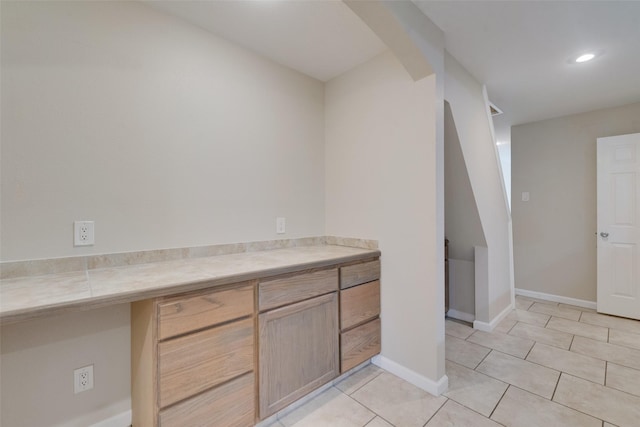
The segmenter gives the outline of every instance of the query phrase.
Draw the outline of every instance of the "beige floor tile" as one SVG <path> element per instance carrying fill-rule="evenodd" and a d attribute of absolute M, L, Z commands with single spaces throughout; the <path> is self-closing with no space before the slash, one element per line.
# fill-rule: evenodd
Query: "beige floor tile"
<path fill-rule="evenodd" d="M 528 339 L 547 344 L 564 349 L 568 350 L 574 335 L 568 333 L 554 330 L 534 325 L 518 322 L 511 330 L 508 335 L 510 335 Z"/>
<path fill-rule="evenodd" d="M 521 296 L 516 296 L 515 299 L 515 307 L 516 309 L 525 310 L 525 311 L 529 309 L 534 303 L 532 300 L 520 297 Z"/>
<path fill-rule="evenodd" d="M 534 312 L 567 319 L 577 321 L 579 320 L 582 312 L 581 311 L 570 308 L 539 303 L 534 303 L 529 309 L 530 312 Z"/>
<path fill-rule="evenodd" d="M 488 348 L 450 336 L 445 336 L 445 359 L 449 360 L 467 367 L 473 369 L 482 361 L 491 350 Z"/>
<path fill-rule="evenodd" d="M 540 343 L 536 343 L 526 359 L 526 360 L 585 379 L 604 385 L 605 378 L 606 362 L 595 358 L 569 351 L 564 350 Z"/>
<path fill-rule="evenodd" d="M 366 423 L 366 427 L 393 427 L 393 425 L 387 422 L 383 419 L 378 416 L 375 418 L 367 424 Z"/>
<path fill-rule="evenodd" d="M 327 426 L 362 427 L 375 417 L 374 413 L 335 388 L 331 387 L 321 394 L 279 420 L 286 427 L 316 427 Z"/>
<path fill-rule="evenodd" d="M 499 333 L 489 333 L 481 331 L 477 331 L 466 340 L 471 342 L 503 352 L 517 357 L 524 358 L 535 343 L 531 340 Z"/>
<path fill-rule="evenodd" d="M 552 397 L 560 372 L 511 356 L 493 350 L 478 367 L 477 371 L 549 399 Z"/>
<path fill-rule="evenodd" d="M 619 427 L 612 424 L 605 422 L 603 423 L 603 427 Z"/>
<path fill-rule="evenodd" d="M 577 310 L 581 311 L 590 312 L 596 312 L 596 310 L 591 308 L 582 307 L 568 304 L 560 303 L 559 302 L 558 306 Z"/>
<path fill-rule="evenodd" d="M 354 373 L 337 384 L 335 386 L 336 388 L 349 395 L 385 371 L 373 364 L 370 364 Z"/>
<path fill-rule="evenodd" d="M 640 350 L 630 348 L 602 342 L 582 337 L 576 336 L 573 341 L 570 351 L 608 361 L 618 364 L 636 369 L 640 369 Z"/>
<path fill-rule="evenodd" d="M 485 427 L 500 427 L 500 425 L 461 405 L 453 401 L 449 400 L 445 404 L 433 417 L 426 425 L 426 427 L 447 427 L 462 426 Z"/>
<path fill-rule="evenodd" d="M 456 337 L 456 338 L 465 339 L 473 333 L 474 329 L 466 325 L 450 320 L 445 320 L 445 333 L 448 335 Z"/>
<path fill-rule="evenodd" d="M 436 397 L 391 374 L 384 372 L 354 393 L 352 397 L 393 425 L 410 427 L 417 426 L 423 426 L 447 400 L 444 396 Z"/>
<path fill-rule="evenodd" d="M 633 333 L 640 334 L 640 321 L 596 313 L 592 313 L 584 312 L 579 320 L 584 323 L 606 327 L 612 328 Z"/>
<path fill-rule="evenodd" d="M 597 419 L 515 387 L 510 387 L 507 391 L 493 414 L 491 418 L 504 425 L 510 427 L 554 427 L 558 426 L 569 427 L 601 427 L 601 421 Z"/>
<path fill-rule="evenodd" d="M 506 318 L 500 322 L 494 329 L 492 332 L 495 332 L 507 334 L 511 329 L 514 326 L 518 323 L 516 320 Z"/>
<path fill-rule="evenodd" d="M 640 398 L 629 394 L 563 373 L 558 384 L 553 400 L 564 405 L 614 424 L 620 426 L 637 426 L 640 419 Z"/>
<path fill-rule="evenodd" d="M 607 341 L 608 333 L 608 328 L 599 326 L 595 326 L 583 323 L 560 318 L 552 317 L 549 321 L 546 327 L 550 329 L 561 331 L 601 341 Z"/>
<path fill-rule="evenodd" d="M 540 326 L 545 326 L 549 320 L 550 316 L 544 314 L 521 310 L 515 309 L 506 317 L 508 319 Z"/>
<path fill-rule="evenodd" d="M 450 362 L 446 362 L 446 371 L 449 381 L 449 387 L 447 391 L 444 395 L 449 398 L 487 417 L 490 415 L 504 393 L 508 386 L 507 384 L 483 374 L 457 364 Z"/>
<path fill-rule="evenodd" d="M 640 370 L 638 370 L 626 367 L 609 362 L 607 365 L 606 386 L 630 393 L 640 397 Z"/>
<path fill-rule="evenodd" d="M 550 305 L 558 305 L 558 303 L 556 302 L 540 299 L 532 297 L 528 297 L 520 295 L 518 295 L 514 298 L 519 299 L 528 300 L 533 302 L 537 302 Z"/>
<path fill-rule="evenodd" d="M 640 350 L 640 334 L 633 333 L 619 330 L 615 329 L 610 329 L 609 334 L 609 343 L 620 345 L 631 348 L 638 349 Z"/>

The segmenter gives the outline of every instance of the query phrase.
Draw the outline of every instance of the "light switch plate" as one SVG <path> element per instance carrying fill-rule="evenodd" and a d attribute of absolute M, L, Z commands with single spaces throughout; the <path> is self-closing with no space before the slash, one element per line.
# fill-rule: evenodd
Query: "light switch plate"
<path fill-rule="evenodd" d="M 276 220 L 276 233 L 279 234 L 285 234 L 286 226 L 286 219 L 283 217 L 277 217 Z"/>
<path fill-rule="evenodd" d="M 528 202 L 530 200 L 530 196 L 529 192 L 522 192 L 522 201 L 524 202 Z"/>

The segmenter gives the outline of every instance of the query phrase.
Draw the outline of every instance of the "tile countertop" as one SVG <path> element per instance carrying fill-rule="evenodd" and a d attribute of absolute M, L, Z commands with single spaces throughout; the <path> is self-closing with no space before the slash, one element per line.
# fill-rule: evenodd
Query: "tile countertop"
<path fill-rule="evenodd" d="M 209 257 L 187 259 L 46 275 L 0 280 L 0 325 L 71 311 L 86 310 L 103 306 L 129 302 L 272 276 L 348 262 L 368 259 L 380 256 L 380 251 L 333 245 L 321 245 L 253 252 L 247 252 Z"/>

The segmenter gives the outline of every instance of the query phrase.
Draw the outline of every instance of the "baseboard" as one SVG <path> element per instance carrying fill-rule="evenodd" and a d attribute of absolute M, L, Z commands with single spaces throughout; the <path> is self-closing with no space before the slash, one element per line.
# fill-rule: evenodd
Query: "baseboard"
<path fill-rule="evenodd" d="M 513 305 L 509 304 L 502 312 L 488 323 L 476 320 L 472 323 L 475 330 L 476 329 L 487 332 L 492 332 L 495 327 L 514 309 Z"/>
<path fill-rule="evenodd" d="M 475 315 L 473 314 L 463 312 L 452 309 L 449 309 L 446 314 L 446 316 L 452 318 L 460 320 L 471 323 L 473 323 L 475 319 Z"/>
<path fill-rule="evenodd" d="M 515 294 L 526 297 L 535 298 L 548 301 L 562 303 L 586 308 L 595 309 L 597 308 L 597 303 L 592 301 L 578 299 L 556 295 L 522 289 L 515 288 Z"/>
<path fill-rule="evenodd" d="M 436 382 L 421 375 L 383 356 L 379 355 L 372 358 L 372 363 L 399 377 L 425 391 L 433 395 L 438 396 L 445 392 L 448 388 L 448 377 L 445 375 Z"/>
<path fill-rule="evenodd" d="M 128 427 L 132 425 L 132 411 L 130 410 L 114 416 L 99 422 L 92 425 L 89 427 Z"/>

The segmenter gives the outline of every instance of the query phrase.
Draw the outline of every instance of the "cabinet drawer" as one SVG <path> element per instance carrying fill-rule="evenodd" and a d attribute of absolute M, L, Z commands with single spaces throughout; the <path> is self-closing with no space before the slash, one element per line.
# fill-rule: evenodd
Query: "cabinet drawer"
<path fill-rule="evenodd" d="M 159 404 L 161 408 L 191 396 L 240 375 L 253 369 L 254 357 L 254 334 L 253 319 L 251 318 L 163 342 L 158 345 L 159 399 Z"/>
<path fill-rule="evenodd" d="M 380 261 L 378 260 L 352 265 L 340 268 L 340 288 L 343 289 L 380 279 Z"/>
<path fill-rule="evenodd" d="M 160 427 L 205 426 L 246 427 L 254 425 L 255 418 L 254 381 L 254 373 L 249 373 L 228 383 L 212 389 L 177 404 L 160 412 Z"/>
<path fill-rule="evenodd" d="M 357 286 L 341 291 L 340 295 L 341 325 L 341 330 L 347 329 L 363 322 L 377 317 L 380 313 L 380 281 L 376 281 Z"/>
<path fill-rule="evenodd" d="M 254 309 L 253 283 L 248 282 L 231 289 L 221 290 L 210 290 L 164 300 L 158 304 L 158 339 L 160 340 L 246 316 L 251 315 Z"/>
<path fill-rule="evenodd" d="M 379 318 L 374 320 L 349 331 L 341 334 L 341 372 L 343 373 L 372 357 L 380 352 L 380 334 L 381 322 Z"/>
<path fill-rule="evenodd" d="M 260 281 L 259 288 L 259 310 L 263 311 L 331 292 L 338 290 L 338 269 L 329 269 L 280 278 L 270 279 Z"/>

